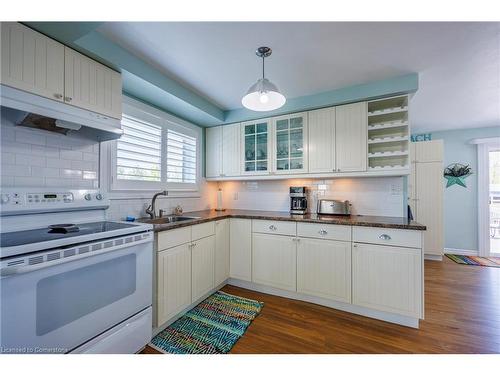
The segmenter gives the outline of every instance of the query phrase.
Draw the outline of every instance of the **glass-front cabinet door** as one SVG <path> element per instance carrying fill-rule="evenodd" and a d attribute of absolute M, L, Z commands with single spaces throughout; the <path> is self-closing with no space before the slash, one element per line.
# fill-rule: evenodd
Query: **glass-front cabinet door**
<path fill-rule="evenodd" d="M 273 118 L 273 172 L 281 174 L 290 174 L 307 172 L 307 113 L 300 113 Z"/>
<path fill-rule="evenodd" d="M 269 149 L 270 141 L 270 121 L 268 119 L 242 123 L 242 149 L 243 151 L 242 174 L 252 174 L 257 175 L 268 174 L 270 170 Z"/>

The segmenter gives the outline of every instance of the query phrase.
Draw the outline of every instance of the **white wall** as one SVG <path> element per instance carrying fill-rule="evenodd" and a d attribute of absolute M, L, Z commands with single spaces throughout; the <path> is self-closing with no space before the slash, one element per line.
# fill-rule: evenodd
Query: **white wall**
<path fill-rule="evenodd" d="M 226 208 L 243 209 L 254 209 L 274 211 L 289 211 L 289 186 L 307 186 L 309 193 L 308 201 L 310 209 L 315 213 L 315 205 L 318 198 L 330 198 L 344 200 L 349 200 L 352 204 L 352 213 L 358 215 L 395 216 L 399 217 L 406 216 L 406 205 L 404 201 L 404 177 L 389 177 L 379 178 L 372 177 L 368 178 L 353 178 L 321 180 L 317 179 L 261 181 L 243 182 L 225 182 L 218 184 L 223 190 L 223 203 Z"/>

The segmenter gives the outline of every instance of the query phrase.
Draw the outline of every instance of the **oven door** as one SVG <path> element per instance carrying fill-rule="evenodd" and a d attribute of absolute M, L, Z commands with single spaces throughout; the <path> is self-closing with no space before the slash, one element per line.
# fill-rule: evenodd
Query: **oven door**
<path fill-rule="evenodd" d="M 43 255 L 44 261 L 36 265 L 26 265 L 13 268 L 2 267 L 2 275 L 0 280 L 1 300 L 0 350 L 4 353 L 65 353 L 118 324 L 152 304 L 152 257 L 153 253 L 152 236 L 148 232 L 139 242 L 125 245 L 125 238 L 114 239 L 112 244 L 106 248 L 99 246 L 102 250 L 92 251 L 80 255 L 77 250 L 76 256 L 48 261 L 50 254 Z"/>

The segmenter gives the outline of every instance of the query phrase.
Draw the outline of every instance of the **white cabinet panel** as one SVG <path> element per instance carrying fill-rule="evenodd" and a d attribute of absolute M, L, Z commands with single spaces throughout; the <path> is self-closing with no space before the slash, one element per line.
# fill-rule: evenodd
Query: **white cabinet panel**
<path fill-rule="evenodd" d="M 178 313 L 191 304 L 191 252 L 189 244 L 184 244 L 159 253 L 158 256 L 157 288 L 158 293 L 157 306 L 158 326 L 162 325 Z"/>
<path fill-rule="evenodd" d="M 426 226 L 427 229 L 424 235 L 424 248 L 425 254 L 438 255 L 443 255 L 444 251 L 444 241 L 443 236 L 444 232 L 443 213 L 443 166 L 441 162 L 419 163 L 415 163 L 416 179 L 416 188 L 417 196 L 416 205 L 417 207 L 415 219 L 420 223 Z"/>
<path fill-rule="evenodd" d="M 308 131 L 309 135 L 308 139 L 309 161 L 309 173 L 322 173 L 335 172 L 335 107 L 310 111 L 308 114 Z"/>
<path fill-rule="evenodd" d="M 422 285 L 422 266 L 421 249 L 418 249 L 355 243 L 352 250 L 352 298 L 353 304 L 379 310 L 418 318 L 421 317 Z"/>
<path fill-rule="evenodd" d="M 232 176 L 240 176 L 240 134 L 241 136 L 240 124 L 233 124 L 231 125 L 227 125 L 222 127 L 222 171 L 223 177 Z"/>
<path fill-rule="evenodd" d="M 297 249 L 297 292 L 334 300 L 347 303 L 351 302 L 351 242 L 299 238 Z"/>
<path fill-rule="evenodd" d="M 230 223 L 229 219 L 223 219 L 215 222 L 215 286 L 218 286 L 229 278 L 230 256 Z"/>
<path fill-rule="evenodd" d="M 351 226 L 343 225 L 322 224 L 314 223 L 302 223 L 298 222 L 297 225 L 297 236 L 302 237 L 306 237 L 324 239 L 343 241 L 351 241 L 351 233 L 352 231 Z"/>
<path fill-rule="evenodd" d="M 191 227 L 182 227 L 184 228 L 179 228 L 157 233 L 158 247 L 157 245 L 158 251 L 160 251 L 183 244 L 191 241 Z"/>
<path fill-rule="evenodd" d="M 67 103 L 72 105 L 116 118 L 121 119 L 122 111 L 121 107 L 122 99 L 122 88 L 121 75 L 107 67 L 65 46 L 65 90 L 64 99 Z"/>
<path fill-rule="evenodd" d="M 252 275 L 251 276 L 252 268 L 252 220 L 248 219 L 240 219 L 232 218 L 230 221 L 230 277 L 237 279 L 248 281 L 251 281 Z"/>
<path fill-rule="evenodd" d="M 211 127 L 206 129 L 206 177 L 222 177 L 222 125 L 217 127 Z"/>
<path fill-rule="evenodd" d="M 255 232 L 262 233 L 275 234 L 295 236 L 296 234 L 296 223 L 294 222 L 275 220 L 252 220 L 252 231 Z"/>
<path fill-rule="evenodd" d="M 336 107 L 336 119 L 335 123 L 336 131 L 336 166 L 337 172 L 347 172 L 366 171 L 367 167 L 367 107 L 366 102 L 360 102 Z"/>
<path fill-rule="evenodd" d="M 364 227 L 353 226 L 352 231 L 352 240 L 355 242 L 360 242 L 384 245 L 420 248 L 422 247 L 422 231 L 416 230 L 392 229 L 388 228 Z"/>
<path fill-rule="evenodd" d="M 64 96 L 64 46 L 57 42 L 21 24 L 12 22 L 2 22 L 1 27 L 1 83 L 9 86 L 55 100 L 62 101 Z"/>
<path fill-rule="evenodd" d="M 291 291 L 296 291 L 296 242 L 294 237 L 275 235 L 271 235 L 254 233 L 252 237 L 252 281 L 256 283 Z"/>
<path fill-rule="evenodd" d="M 443 140 L 432 140 L 434 141 L 415 142 L 415 159 L 418 163 L 431 162 L 443 162 L 444 149 Z"/>
<path fill-rule="evenodd" d="M 213 222 L 205 222 L 207 223 L 198 224 L 191 226 L 192 234 L 192 238 L 191 236 L 192 241 L 194 241 L 204 237 L 213 236 L 215 233 L 215 223 Z"/>
<path fill-rule="evenodd" d="M 209 236 L 211 237 L 206 237 L 192 243 L 192 302 L 194 302 L 214 288 L 214 266 L 215 244 L 215 236 Z"/>

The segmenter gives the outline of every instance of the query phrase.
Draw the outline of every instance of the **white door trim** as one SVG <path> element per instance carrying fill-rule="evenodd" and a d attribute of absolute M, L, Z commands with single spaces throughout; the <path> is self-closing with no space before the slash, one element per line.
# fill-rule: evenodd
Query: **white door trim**
<path fill-rule="evenodd" d="M 498 149 L 500 144 L 500 137 L 494 137 L 492 138 L 484 138 L 470 141 L 473 144 L 477 144 L 478 159 L 477 160 L 478 185 L 477 189 L 478 193 L 478 256 L 490 256 L 490 250 L 489 223 L 490 218 L 489 211 L 489 150 Z"/>

